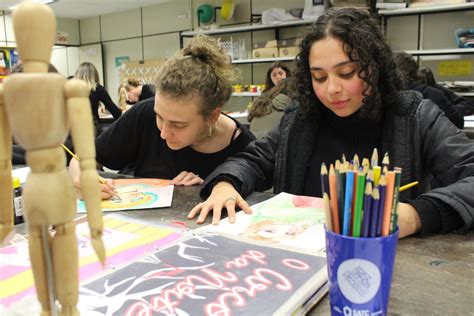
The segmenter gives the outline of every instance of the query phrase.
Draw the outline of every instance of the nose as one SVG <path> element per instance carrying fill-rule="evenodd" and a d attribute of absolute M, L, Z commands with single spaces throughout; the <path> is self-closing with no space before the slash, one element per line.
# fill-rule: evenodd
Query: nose
<path fill-rule="evenodd" d="M 163 124 L 159 124 L 162 126 L 159 126 L 161 133 L 160 132 L 160 137 L 165 140 L 166 140 L 168 136 L 169 138 L 170 131 L 169 133 L 169 128 L 168 126 L 167 128 L 165 123 L 161 123 Z"/>
<path fill-rule="evenodd" d="M 333 94 L 341 92 L 342 88 L 342 87 L 337 77 L 333 76 L 328 76 L 328 92 L 329 94 Z"/>

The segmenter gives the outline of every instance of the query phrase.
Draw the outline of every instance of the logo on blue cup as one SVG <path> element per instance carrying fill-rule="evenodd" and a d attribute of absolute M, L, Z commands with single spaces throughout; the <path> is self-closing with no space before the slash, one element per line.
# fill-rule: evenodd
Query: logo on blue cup
<path fill-rule="evenodd" d="M 344 297 L 353 303 L 360 304 L 366 303 L 373 299 L 380 287 L 381 283 L 381 274 L 379 269 L 376 265 L 369 261 L 361 259 L 349 259 L 340 264 L 337 271 L 337 275 L 338 285 Z"/>

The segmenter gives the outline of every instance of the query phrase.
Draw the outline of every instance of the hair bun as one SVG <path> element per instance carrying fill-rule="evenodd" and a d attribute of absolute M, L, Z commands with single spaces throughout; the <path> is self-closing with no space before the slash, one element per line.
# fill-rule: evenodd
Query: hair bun
<path fill-rule="evenodd" d="M 198 45 L 191 45 L 189 46 L 184 48 L 183 51 L 183 55 L 186 56 L 191 56 L 199 59 L 204 62 L 207 62 L 209 59 L 209 52 L 207 48 L 207 47 L 202 46 Z"/>

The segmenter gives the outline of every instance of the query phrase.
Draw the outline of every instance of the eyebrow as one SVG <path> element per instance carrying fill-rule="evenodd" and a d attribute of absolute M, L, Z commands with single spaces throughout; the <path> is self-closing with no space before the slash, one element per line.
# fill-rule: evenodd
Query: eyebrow
<path fill-rule="evenodd" d="M 347 60 L 348 61 L 344 61 L 335 65 L 335 66 L 332 67 L 335 68 L 336 68 L 347 65 L 347 64 L 354 63 L 353 61 Z M 323 70 L 322 68 L 318 67 L 310 67 L 310 71 Z"/>
<path fill-rule="evenodd" d="M 170 123 L 177 124 L 186 124 L 189 122 L 175 121 L 169 121 Z M 162 119 L 161 115 L 160 115 L 155 111 L 154 110 L 155 115 L 161 117 Z"/>

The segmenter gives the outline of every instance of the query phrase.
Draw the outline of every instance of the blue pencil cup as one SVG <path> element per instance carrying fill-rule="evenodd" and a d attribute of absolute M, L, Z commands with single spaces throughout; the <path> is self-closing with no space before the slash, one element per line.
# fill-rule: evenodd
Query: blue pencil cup
<path fill-rule="evenodd" d="M 340 235 L 326 230 L 326 245 L 331 315 L 365 315 L 369 316 L 376 315 L 386 315 L 388 306 L 392 275 L 396 253 L 396 249 L 398 237 L 398 228 L 394 233 L 386 237 L 366 238 L 359 238 Z"/>

